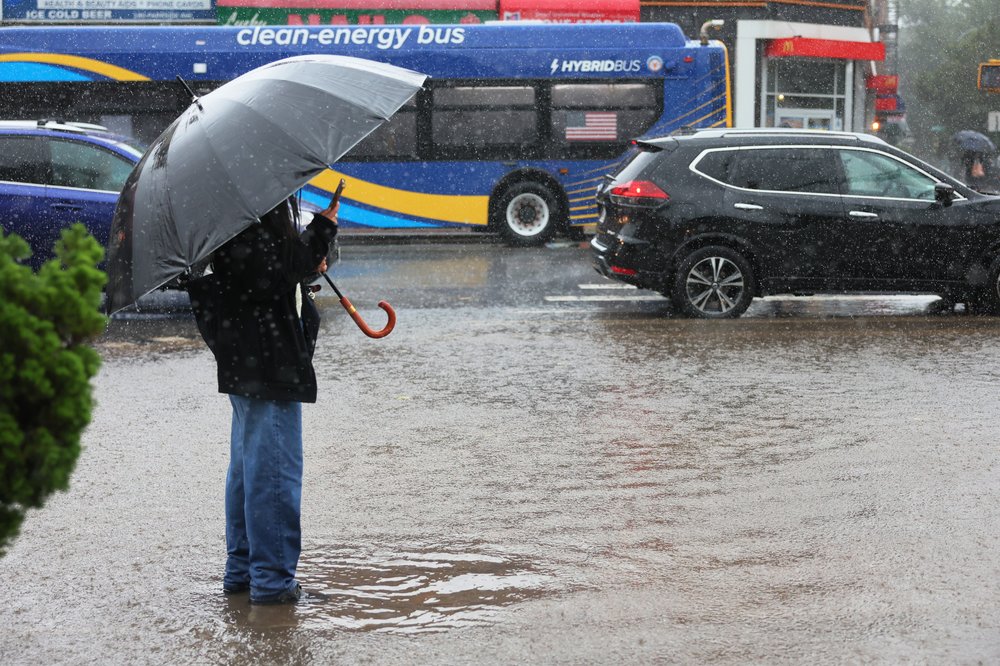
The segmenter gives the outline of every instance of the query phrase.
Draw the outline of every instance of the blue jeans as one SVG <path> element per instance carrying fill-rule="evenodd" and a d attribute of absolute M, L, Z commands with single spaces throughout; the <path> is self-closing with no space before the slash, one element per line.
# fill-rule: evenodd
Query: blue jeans
<path fill-rule="evenodd" d="M 252 599 L 266 601 L 296 587 L 295 573 L 301 548 L 300 508 L 303 463 L 301 403 L 258 400 L 230 394 L 232 409 L 231 453 L 225 494 L 227 560 L 223 585 L 226 590 L 244 589 L 249 584 Z"/>

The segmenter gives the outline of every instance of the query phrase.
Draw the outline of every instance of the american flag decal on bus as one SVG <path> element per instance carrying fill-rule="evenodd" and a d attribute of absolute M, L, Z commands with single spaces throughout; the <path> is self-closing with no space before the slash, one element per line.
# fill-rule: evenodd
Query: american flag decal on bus
<path fill-rule="evenodd" d="M 576 112 L 567 114 L 567 124 L 565 132 L 566 141 L 593 141 L 608 140 L 613 141 L 617 140 L 617 114 L 613 112 Z"/>

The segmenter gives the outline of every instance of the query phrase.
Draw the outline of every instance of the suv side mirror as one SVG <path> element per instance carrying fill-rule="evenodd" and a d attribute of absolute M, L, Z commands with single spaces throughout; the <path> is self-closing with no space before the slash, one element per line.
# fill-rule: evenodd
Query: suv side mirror
<path fill-rule="evenodd" d="M 950 206 L 954 197 L 954 188 L 949 184 L 942 182 L 935 183 L 934 189 L 935 201 L 946 207 Z"/>

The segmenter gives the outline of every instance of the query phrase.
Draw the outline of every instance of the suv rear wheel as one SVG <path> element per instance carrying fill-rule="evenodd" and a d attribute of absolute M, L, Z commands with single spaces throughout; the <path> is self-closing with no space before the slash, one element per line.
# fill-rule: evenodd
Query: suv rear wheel
<path fill-rule="evenodd" d="M 754 278 L 749 261 L 737 251 L 721 246 L 708 246 L 692 252 L 681 261 L 674 282 L 672 297 L 674 306 L 681 312 L 691 317 L 715 319 L 739 317 L 748 308 L 753 298 Z"/>

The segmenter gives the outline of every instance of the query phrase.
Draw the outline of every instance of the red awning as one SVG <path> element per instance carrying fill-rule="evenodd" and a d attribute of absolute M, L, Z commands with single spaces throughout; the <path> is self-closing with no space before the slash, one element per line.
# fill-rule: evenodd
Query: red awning
<path fill-rule="evenodd" d="M 884 61 L 885 57 L 885 48 L 882 42 L 860 42 L 793 37 L 771 40 L 766 49 L 767 57 L 805 57 L 832 58 L 854 60 Z"/>
<path fill-rule="evenodd" d="M 536 20 L 565 23 L 616 22 L 639 22 L 640 9 L 639 0 L 499 0 L 499 18 L 503 20 Z"/>

